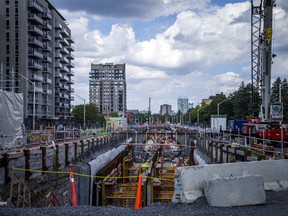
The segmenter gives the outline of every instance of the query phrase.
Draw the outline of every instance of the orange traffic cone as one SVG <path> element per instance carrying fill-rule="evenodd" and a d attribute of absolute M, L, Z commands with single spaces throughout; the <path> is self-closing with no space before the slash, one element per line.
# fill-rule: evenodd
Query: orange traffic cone
<path fill-rule="evenodd" d="M 141 209 L 142 205 L 142 174 L 140 173 L 138 181 L 138 183 L 136 195 L 134 210 L 138 210 Z"/>
<path fill-rule="evenodd" d="M 74 206 L 78 206 L 76 191 L 76 188 L 74 178 L 74 173 L 72 168 L 70 168 L 70 179 L 71 183 L 72 199 L 72 205 Z"/>

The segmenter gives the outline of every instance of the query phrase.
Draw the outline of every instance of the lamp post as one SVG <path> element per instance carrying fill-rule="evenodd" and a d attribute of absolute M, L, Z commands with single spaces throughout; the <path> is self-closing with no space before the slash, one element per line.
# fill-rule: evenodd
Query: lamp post
<path fill-rule="evenodd" d="M 219 115 L 219 106 L 223 103 L 229 99 L 230 98 L 226 98 L 226 99 L 217 104 L 217 115 Z"/>
<path fill-rule="evenodd" d="M 35 105 L 36 101 L 35 94 L 36 96 L 35 92 L 36 88 L 35 89 L 36 85 L 35 87 L 35 81 L 32 81 L 28 79 L 28 78 L 23 75 L 19 73 L 17 74 L 19 75 L 27 81 L 31 83 L 32 83 L 33 87 L 33 132 L 35 129 Z"/>
<path fill-rule="evenodd" d="M 83 124 L 84 130 L 86 127 L 86 123 L 85 118 L 86 120 L 85 106 L 85 99 L 74 93 L 74 95 L 78 97 L 79 98 L 84 101 L 84 111 Z"/>

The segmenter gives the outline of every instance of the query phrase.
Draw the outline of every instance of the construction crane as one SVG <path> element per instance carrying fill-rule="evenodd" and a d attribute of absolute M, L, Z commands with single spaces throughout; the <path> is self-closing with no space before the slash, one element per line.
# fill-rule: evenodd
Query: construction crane
<path fill-rule="evenodd" d="M 260 121 L 270 121 L 270 101 L 271 79 L 271 69 L 272 59 L 275 55 L 272 52 L 272 30 L 273 8 L 275 5 L 275 0 L 260 0 L 260 5 L 255 7 L 252 0 L 251 1 L 252 8 L 251 13 L 251 66 L 252 88 L 252 93 L 253 113 L 260 115 Z M 262 103 L 259 111 L 260 100 Z"/>

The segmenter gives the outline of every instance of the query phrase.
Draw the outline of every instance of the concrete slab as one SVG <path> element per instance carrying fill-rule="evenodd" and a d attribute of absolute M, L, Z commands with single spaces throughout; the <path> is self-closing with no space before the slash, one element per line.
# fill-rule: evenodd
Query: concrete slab
<path fill-rule="evenodd" d="M 185 167 L 178 167 L 175 172 L 175 191 L 172 202 L 176 202 L 189 203 L 193 202 L 199 197 L 203 195 L 203 180 L 211 180 L 214 176 L 218 176 L 222 178 L 234 177 L 241 176 L 262 176 L 264 180 L 264 184 L 265 190 L 272 190 L 276 191 L 286 189 L 288 188 L 288 159 L 283 159 L 281 160 L 268 160 L 264 161 L 242 162 L 233 163 L 225 164 L 209 164 Z"/>
<path fill-rule="evenodd" d="M 264 180 L 262 176 L 247 176 L 245 177 L 234 177 L 217 179 L 209 180 L 204 180 L 204 194 L 206 197 L 207 201 L 210 206 L 219 207 L 225 207 L 240 206 L 251 205 L 266 204 L 266 196 L 264 186 Z"/>

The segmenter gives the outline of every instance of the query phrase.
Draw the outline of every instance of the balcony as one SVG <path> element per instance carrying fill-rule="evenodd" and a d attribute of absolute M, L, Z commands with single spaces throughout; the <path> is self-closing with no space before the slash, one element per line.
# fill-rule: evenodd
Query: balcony
<path fill-rule="evenodd" d="M 62 59 L 62 57 L 63 57 L 61 53 L 60 54 L 58 50 L 55 54 L 55 59 Z"/>
<path fill-rule="evenodd" d="M 70 54 L 66 57 L 69 59 L 73 59 L 72 60 L 74 59 L 74 55 L 72 53 L 68 53 Z"/>
<path fill-rule="evenodd" d="M 44 67 L 43 69 L 43 73 L 53 74 L 52 73 L 52 68 L 50 67 Z"/>
<path fill-rule="evenodd" d="M 38 39 L 35 37 L 29 37 L 28 42 L 30 45 L 37 46 L 42 48 L 43 46 L 43 42 Z"/>
<path fill-rule="evenodd" d="M 64 57 L 61 59 L 60 60 L 60 61 L 66 64 L 70 63 L 69 62 L 68 58 Z"/>
<path fill-rule="evenodd" d="M 42 18 L 37 15 L 33 13 L 29 13 L 28 18 L 29 20 L 35 24 L 43 25 L 43 21 Z"/>
<path fill-rule="evenodd" d="M 29 62 L 29 64 L 28 65 L 30 69 L 43 70 L 43 65 L 36 62 Z"/>
<path fill-rule="evenodd" d="M 43 46 L 43 51 L 47 51 L 46 52 L 48 51 L 51 52 L 52 50 L 51 46 L 46 44 L 46 45 Z"/>
<path fill-rule="evenodd" d="M 52 28 L 52 27 L 50 23 L 46 21 L 43 25 L 43 29 L 48 30 L 50 30 L 51 32 Z"/>
<path fill-rule="evenodd" d="M 65 48 L 61 47 L 63 48 L 59 51 L 63 54 L 64 54 L 68 55 L 69 53 L 70 52 L 66 49 L 68 48 L 63 47 Z"/>
<path fill-rule="evenodd" d="M 46 94 L 52 95 L 50 94 L 52 94 L 52 90 L 50 89 L 43 89 L 43 93 Z"/>
<path fill-rule="evenodd" d="M 61 74 L 59 70 L 57 69 L 55 72 L 55 78 L 60 78 L 61 76 Z M 57 85 L 57 82 L 56 83 Z"/>
<path fill-rule="evenodd" d="M 62 66 L 62 68 L 60 70 L 64 72 L 68 73 L 69 69 L 67 66 Z"/>
<path fill-rule="evenodd" d="M 43 61 L 48 62 L 52 63 L 50 62 L 52 62 L 52 58 L 46 54 L 45 56 L 44 54 Z"/>
<path fill-rule="evenodd" d="M 61 49 L 62 51 L 63 47 L 62 44 L 59 43 L 59 41 L 55 43 L 55 48 L 57 49 Z M 60 52 L 61 52 L 61 51 L 60 50 Z"/>
<path fill-rule="evenodd" d="M 28 29 L 30 33 L 36 35 L 43 36 L 43 31 L 36 26 L 34 25 L 29 25 Z"/>
<path fill-rule="evenodd" d="M 55 39 L 61 39 L 62 41 L 63 38 L 59 31 L 56 31 L 55 34 Z"/>
<path fill-rule="evenodd" d="M 70 78 L 70 80 L 68 80 L 68 84 L 74 84 L 74 79 Z"/>
<path fill-rule="evenodd" d="M 73 45 L 71 44 L 69 44 L 71 45 L 66 48 L 70 51 L 74 51 L 75 50 Z"/>
<path fill-rule="evenodd" d="M 65 38 L 64 38 L 59 42 L 61 43 L 65 46 L 69 46 L 69 43 L 67 39 Z"/>
<path fill-rule="evenodd" d="M 44 76 L 43 81 L 44 83 L 48 84 L 52 84 L 52 79 L 45 77 Z"/>
<path fill-rule="evenodd" d="M 29 79 L 32 81 L 41 81 L 42 83 L 43 79 L 43 76 L 36 74 L 29 74 Z"/>
<path fill-rule="evenodd" d="M 29 56 L 31 56 L 41 59 L 43 59 L 43 54 L 40 52 L 36 50 L 29 50 L 28 52 Z"/>
<path fill-rule="evenodd" d="M 35 0 L 29 0 L 28 4 L 29 8 L 30 8 L 34 11 L 43 13 L 41 12 L 43 12 L 43 8 L 41 4 L 40 4 Z"/>
<path fill-rule="evenodd" d="M 70 96 L 70 101 L 74 101 L 74 97 L 72 96 Z M 73 91 L 74 93 L 74 90 Z"/>
<path fill-rule="evenodd" d="M 42 14 L 42 18 L 46 20 L 51 20 L 52 18 L 52 16 L 50 11 L 44 11 Z"/>
<path fill-rule="evenodd" d="M 68 76 L 75 76 L 75 72 L 71 70 L 70 70 L 68 74 Z"/>
<path fill-rule="evenodd" d="M 74 68 L 74 63 L 70 62 L 68 64 L 69 69 L 70 68 Z"/>
<path fill-rule="evenodd" d="M 51 37 L 50 33 L 45 32 L 43 35 L 43 40 L 48 41 L 52 41 L 52 37 Z"/>
<path fill-rule="evenodd" d="M 56 22 L 55 23 L 55 29 L 58 30 L 62 30 L 62 25 L 60 23 Z"/>
<path fill-rule="evenodd" d="M 67 30 L 65 29 L 67 28 L 63 28 L 61 32 L 61 34 L 67 37 L 69 36 L 69 34 Z"/>
<path fill-rule="evenodd" d="M 62 68 L 62 64 L 58 62 L 55 62 L 55 68 Z"/>
<path fill-rule="evenodd" d="M 67 39 L 70 43 L 74 43 L 74 38 L 71 36 L 70 35 Z"/>

